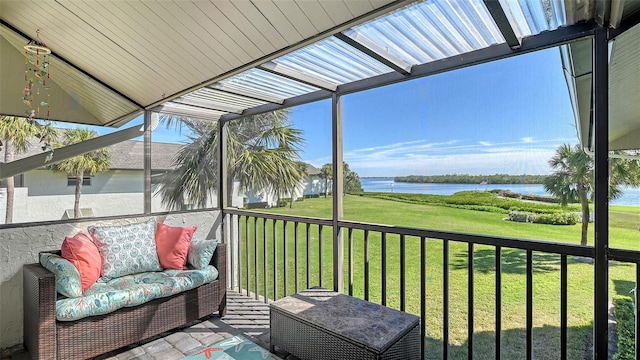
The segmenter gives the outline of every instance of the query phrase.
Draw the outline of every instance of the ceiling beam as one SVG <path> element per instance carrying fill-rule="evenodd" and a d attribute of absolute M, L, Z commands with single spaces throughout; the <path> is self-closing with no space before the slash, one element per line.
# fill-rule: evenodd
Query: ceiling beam
<path fill-rule="evenodd" d="M 608 40 L 612 40 L 616 37 L 628 30 L 640 24 L 640 11 L 637 11 L 632 15 L 621 21 L 618 27 L 613 29 L 609 29 L 608 36 Z"/>
<path fill-rule="evenodd" d="M 258 69 L 298 82 L 314 87 L 330 91 L 334 91 L 337 89 L 337 85 L 331 83 L 289 68 L 272 61 L 269 61 L 258 66 Z"/>
<path fill-rule="evenodd" d="M 208 86 L 208 88 L 217 90 L 231 94 L 246 97 L 246 98 L 276 104 L 282 104 L 284 100 L 277 99 L 273 97 L 269 97 L 257 95 L 254 93 L 247 92 L 240 89 L 235 89 L 223 83 L 216 83 Z"/>
<path fill-rule="evenodd" d="M 506 41 L 508 45 L 512 48 L 517 48 L 521 46 L 520 40 L 517 37 L 512 26 L 511 25 L 502 6 L 498 0 L 483 0 L 485 5 L 493 19 Z"/>
<path fill-rule="evenodd" d="M 350 46 L 399 73 L 405 76 L 409 75 L 411 71 L 411 65 L 401 59 L 395 57 L 383 49 L 378 47 L 375 43 L 365 45 L 361 42 L 343 33 L 338 33 L 333 36 Z"/>
<path fill-rule="evenodd" d="M 144 125 L 139 125 L 94 138 L 78 143 L 55 149 L 52 161 L 48 162 L 45 161 L 50 152 L 44 152 L 17 160 L 7 163 L 0 163 L 0 179 L 11 177 L 28 171 L 33 170 L 95 150 L 109 146 L 140 136 L 144 135 Z M 151 131 L 155 130 L 159 123 L 157 117 L 152 117 Z"/>
<path fill-rule="evenodd" d="M 220 118 L 222 111 L 218 111 L 214 109 L 204 108 L 196 106 L 188 105 L 181 104 L 173 102 L 168 102 L 152 109 L 151 111 L 178 116 L 182 116 L 191 118 L 195 118 L 212 121 L 216 121 Z"/>
<path fill-rule="evenodd" d="M 175 103 L 188 105 L 204 109 L 214 110 L 223 112 L 241 114 L 243 109 L 239 109 L 235 107 L 230 106 L 218 103 L 214 104 L 210 103 L 206 100 L 195 99 L 187 96 L 181 97 L 174 100 L 171 102 Z"/>
<path fill-rule="evenodd" d="M 224 122 L 248 116 L 260 114 L 277 110 L 284 108 L 288 108 L 313 102 L 328 99 L 332 97 L 333 92 L 325 90 L 319 90 L 314 92 L 301 95 L 287 99 L 281 104 L 265 104 L 245 110 L 241 115 L 233 114 L 221 115 L 220 120 Z"/>

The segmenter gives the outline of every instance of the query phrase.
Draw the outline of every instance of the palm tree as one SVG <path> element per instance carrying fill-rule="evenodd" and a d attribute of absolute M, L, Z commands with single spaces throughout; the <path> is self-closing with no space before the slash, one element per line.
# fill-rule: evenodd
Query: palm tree
<path fill-rule="evenodd" d="M 333 175 L 333 168 L 331 163 L 327 163 L 322 166 L 320 175 L 325 181 L 325 185 L 324 189 L 325 189 L 324 193 L 325 197 L 326 198 L 328 194 L 328 184 L 331 179 L 332 179 Z"/>
<path fill-rule="evenodd" d="M 82 191 L 83 177 L 86 175 L 94 175 L 108 170 L 111 165 L 109 148 L 103 148 L 95 150 L 52 164 L 51 169 L 58 172 L 62 172 L 75 177 L 75 188 L 74 217 L 77 218 L 81 217 L 80 208 L 80 199 Z M 61 145 L 69 145 L 89 140 L 97 136 L 97 133 L 88 129 L 78 128 L 80 129 L 66 129 L 63 134 L 63 140 Z"/>
<path fill-rule="evenodd" d="M 343 193 L 352 192 L 358 192 L 362 191 L 361 181 L 358 174 L 350 169 L 348 163 L 343 163 L 344 184 L 344 188 Z"/>
<path fill-rule="evenodd" d="M 308 175 L 307 170 L 307 164 L 301 161 L 297 161 L 295 165 L 296 166 L 296 170 L 298 171 L 300 175 L 301 181 Z M 294 186 L 291 188 L 290 195 L 290 208 L 294 207 L 293 206 L 294 199 L 296 188 L 301 184 L 299 183 L 295 184 L 290 184 Z"/>
<path fill-rule="evenodd" d="M 23 118 L 11 116 L 2 116 L 0 119 L 0 141 L 3 143 L 5 152 L 4 157 L 4 162 L 7 163 L 13 161 L 15 155 L 23 153 L 29 149 L 31 142 L 40 138 L 40 141 L 54 141 L 57 133 L 50 125 L 43 125 L 36 121 L 30 120 Z M 10 224 L 13 220 L 14 192 L 14 178 L 9 176 L 6 180 L 7 197 L 6 200 L 6 207 L 5 224 Z"/>
<path fill-rule="evenodd" d="M 564 143 L 557 149 L 555 154 L 549 161 L 550 166 L 555 170 L 553 174 L 546 178 L 543 183 L 545 190 L 559 198 L 562 207 L 572 202 L 581 202 L 582 219 L 581 245 L 587 245 L 588 227 L 590 216 L 589 200 L 594 196 L 594 159 L 578 145 L 573 146 Z M 622 193 L 620 186 L 625 184 L 632 185 L 639 184 L 640 165 L 637 160 L 628 160 L 620 158 L 610 158 L 609 191 L 609 198 L 614 199 L 620 197 Z"/>
<path fill-rule="evenodd" d="M 288 117 L 288 110 L 279 110 L 274 112 L 251 116 L 231 121 L 224 127 L 227 139 L 227 182 L 228 186 L 226 194 L 228 204 L 232 204 L 234 180 L 240 183 L 240 191 L 255 190 L 269 190 L 277 192 L 283 189 L 290 189 L 301 181 L 304 176 L 296 169 L 299 147 L 303 142 L 301 131 L 292 127 Z M 218 177 L 217 150 L 219 142 L 216 122 L 207 122 L 186 118 L 162 116 L 167 125 L 181 124 L 191 131 L 189 138 L 192 142 L 181 148 L 174 160 L 175 170 L 168 173 L 160 180 L 161 186 L 159 191 L 163 205 L 177 210 L 183 206 L 185 199 L 197 207 L 206 207 L 218 185 Z"/>

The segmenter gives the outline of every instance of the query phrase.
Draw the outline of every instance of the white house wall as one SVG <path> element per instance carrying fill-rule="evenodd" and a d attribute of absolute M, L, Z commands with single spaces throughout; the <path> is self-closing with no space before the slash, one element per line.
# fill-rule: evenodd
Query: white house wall
<path fill-rule="evenodd" d="M 91 186 L 83 186 L 82 194 L 91 194 L 143 192 L 144 184 L 143 170 L 110 170 L 110 171 L 93 176 L 91 182 Z M 67 177 L 64 173 L 59 173 L 47 170 L 33 170 L 24 174 L 24 186 L 29 188 L 29 196 L 58 195 L 75 194 L 75 186 L 67 186 Z"/>
<path fill-rule="evenodd" d="M 318 176 L 313 175 L 307 177 L 295 190 L 293 195 L 294 201 L 301 197 L 307 196 L 318 196 L 324 193 L 324 187 L 325 183 L 323 179 Z M 259 192 L 247 191 L 245 196 L 247 204 L 263 203 L 268 207 L 273 207 L 277 206 L 278 197 L 272 192 L 268 190 L 264 190 Z M 282 195 L 283 200 L 292 197 L 288 192 Z"/>
<path fill-rule="evenodd" d="M 6 348 L 23 342 L 23 265 L 37 262 L 39 251 L 60 249 L 62 242 L 66 236 L 72 236 L 80 231 L 85 231 L 88 226 L 100 223 L 123 224 L 145 221 L 151 217 L 140 216 L 114 220 L 93 221 L 67 221 L 58 223 L 36 224 L 16 227 L 0 228 L 0 302 L 2 306 L 0 310 L 0 348 Z M 197 211 L 158 216 L 157 220 L 175 226 L 199 226 L 194 236 L 198 238 L 221 239 L 220 228 L 221 219 L 220 212 L 216 210 L 209 211 Z"/>

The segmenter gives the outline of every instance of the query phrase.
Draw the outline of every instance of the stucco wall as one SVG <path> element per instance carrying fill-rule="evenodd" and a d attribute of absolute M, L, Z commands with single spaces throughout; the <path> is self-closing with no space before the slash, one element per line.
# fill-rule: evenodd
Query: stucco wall
<path fill-rule="evenodd" d="M 111 170 L 104 173 L 97 174 L 91 178 L 91 185 L 83 186 L 82 194 L 95 194 L 143 192 L 144 184 L 143 170 Z M 68 186 L 67 175 L 47 170 L 38 169 L 24 173 L 24 187 L 29 188 L 29 196 L 55 195 L 73 195 L 75 192 L 75 186 Z"/>
<path fill-rule="evenodd" d="M 10 225 L 0 230 L 0 348 L 6 348 L 23 342 L 23 305 L 22 268 L 23 264 L 37 262 L 38 252 L 46 250 L 59 249 L 65 236 L 71 236 L 80 231 L 86 231 L 87 226 L 99 223 L 114 223 L 123 224 L 144 221 L 150 217 L 139 216 L 115 219 L 98 219 L 78 221 L 66 221 L 34 224 L 28 224 L 24 226 Z M 219 210 L 211 211 L 198 211 L 156 216 L 157 220 L 175 226 L 197 225 L 198 228 L 194 236 L 198 238 L 221 238 L 220 229 L 221 218 Z"/>

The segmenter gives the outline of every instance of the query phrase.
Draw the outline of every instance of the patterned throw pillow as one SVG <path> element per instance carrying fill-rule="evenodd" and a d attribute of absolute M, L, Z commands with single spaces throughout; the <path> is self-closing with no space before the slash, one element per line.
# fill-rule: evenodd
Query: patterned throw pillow
<path fill-rule="evenodd" d="M 80 278 L 80 274 L 75 266 L 67 260 L 57 255 L 49 253 L 43 253 L 40 257 L 40 261 L 41 265 L 50 271 L 55 274 L 56 290 L 59 293 L 67 297 L 72 298 L 82 296 L 82 286 Z"/>
<path fill-rule="evenodd" d="M 113 278 L 136 273 L 148 271 L 162 271 L 156 250 L 155 239 L 155 234 L 156 224 L 154 219 L 141 223 L 117 226 L 90 226 L 88 230 L 100 252 L 102 262 L 101 277 Z"/>
<path fill-rule="evenodd" d="M 187 258 L 187 262 L 195 268 L 200 270 L 205 268 L 211 261 L 214 252 L 217 246 L 217 240 L 209 240 L 193 239 L 190 245 Z"/>

